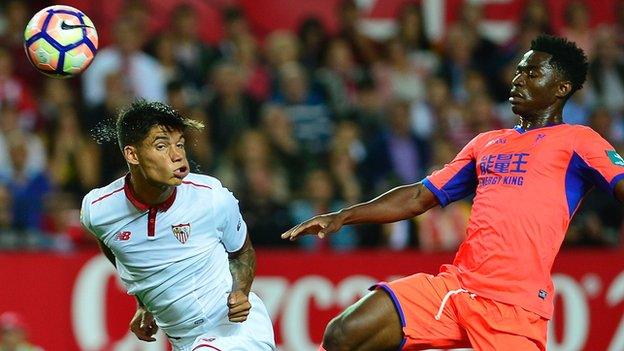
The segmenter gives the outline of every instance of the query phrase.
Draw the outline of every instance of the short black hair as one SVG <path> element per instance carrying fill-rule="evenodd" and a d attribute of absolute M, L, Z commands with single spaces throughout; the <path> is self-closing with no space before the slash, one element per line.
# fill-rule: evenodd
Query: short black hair
<path fill-rule="evenodd" d="M 117 117 L 115 128 L 119 145 L 122 150 L 125 146 L 130 145 L 136 146 L 147 137 L 152 126 L 163 126 L 171 130 L 178 130 L 184 133 L 189 129 L 201 130 L 204 126 L 202 123 L 182 116 L 178 111 L 163 103 L 159 102 L 151 102 L 143 99 L 139 99 L 120 111 Z"/>
<path fill-rule="evenodd" d="M 588 66 L 588 60 L 585 52 L 573 42 L 561 37 L 541 34 L 532 41 L 530 49 L 536 51 L 548 53 L 552 56 L 549 62 L 565 79 L 570 81 L 572 85 L 572 89 L 568 97 L 578 90 L 582 88 L 587 76 Z"/>

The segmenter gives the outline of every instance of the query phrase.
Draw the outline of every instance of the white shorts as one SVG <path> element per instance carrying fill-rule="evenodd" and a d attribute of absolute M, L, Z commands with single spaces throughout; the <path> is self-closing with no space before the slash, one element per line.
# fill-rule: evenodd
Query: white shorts
<path fill-rule="evenodd" d="M 183 338 L 171 341 L 174 351 L 272 351 L 276 350 L 272 322 L 263 303 L 255 293 L 251 292 L 249 295 L 249 301 L 252 307 L 246 321 L 239 323 L 228 322 L 217 327 L 212 331 L 195 338 Z"/>

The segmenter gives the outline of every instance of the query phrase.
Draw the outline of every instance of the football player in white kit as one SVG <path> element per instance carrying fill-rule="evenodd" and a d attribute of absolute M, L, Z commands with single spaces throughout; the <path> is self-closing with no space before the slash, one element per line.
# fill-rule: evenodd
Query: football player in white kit
<path fill-rule="evenodd" d="M 250 289 L 255 273 L 256 257 L 235 197 L 213 177 L 191 173 L 185 150 L 185 131 L 190 128 L 199 129 L 203 127 L 200 123 L 183 117 L 165 104 L 139 100 L 120 113 L 116 124 L 117 138 L 124 157 L 129 167 L 129 174 L 104 187 L 92 190 L 83 199 L 81 217 L 82 225 L 97 238 L 103 252 L 114 265 L 128 293 L 135 296 L 138 302 L 137 310 L 130 324 L 131 331 L 142 341 L 155 341 L 154 335 L 159 327 L 163 329 L 175 350 L 184 351 L 222 350 L 231 351 L 275 350 L 272 323 L 263 303 Z"/>

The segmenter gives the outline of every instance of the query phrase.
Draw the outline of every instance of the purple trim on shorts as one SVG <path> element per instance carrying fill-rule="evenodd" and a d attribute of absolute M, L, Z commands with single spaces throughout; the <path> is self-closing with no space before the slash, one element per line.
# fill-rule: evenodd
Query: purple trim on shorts
<path fill-rule="evenodd" d="M 405 317 L 398 299 L 390 287 L 386 282 L 379 282 L 368 289 L 372 291 L 377 288 L 381 288 L 390 296 L 397 311 L 399 315 L 402 327 L 405 327 L 406 325 Z M 398 351 L 401 351 L 407 340 L 405 336 L 399 346 Z"/>

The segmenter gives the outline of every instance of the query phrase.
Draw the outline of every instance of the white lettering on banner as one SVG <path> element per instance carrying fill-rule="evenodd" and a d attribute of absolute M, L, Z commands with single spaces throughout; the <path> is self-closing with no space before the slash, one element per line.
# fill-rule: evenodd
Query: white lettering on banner
<path fill-rule="evenodd" d="M 251 289 L 262 299 L 269 314 L 273 318 L 279 314 L 279 310 L 284 297 L 287 291 L 289 283 L 287 279 L 279 277 L 265 276 L 255 278 Z"/>
<path fill-rule="evenodd" d="M 331 307 L 333 302 L 333 284 L 326 278 L 321 276 L 311 275 L 297 280 L 286 296 L 284 309 L 282 314 L 281 333 L 286 349 L 291 350 L 312 351 L 318 349 L 318 345 L 314 344 L 309 336 L 308 309 L 312 299 L 319 309 L 327 309 Z"/>
<path fill-rule="evenodd" d="M 107 284 L 111 276 L 116 276 L 114 267 L 103 255 L 99 255 L 86 262 L 78 275 L 73 288 L 71 310 L 73 331 L 79 348 L 86 351 L 96 351 L 101 350 L 108 345 L 113 345 L 112 350 L 117 351 L 166 351 L 166 337 L 160 332 L 156 337 L 157 341 L 152 343 L 141 342 L 130 331 L 122 340 L 115 343 L 111 342 L 106 326 L 106 298 Z M 129 324 L 128 320 L 119 322 Z"/>
<path fill-rule="evenodd" d="M 318 347 L 316 340 L 312 341 L 311 330 L 319 330 L 319 325 L 309 325 L 311 310 L 329 310 L 338 307 L 343 309 L 368 292 L 367 289 L 379 280 L 365 275 L 349 275 L 335 284 L 327 277 L 316 275 L 304 275 L 294 281 L 280 276 L 257 276 L 253 288 L 262 298 L 273 320 L 280 319 L 280 328 L 275 331 L 280 336 L 281 342 L 279 349 L 285 351 L 315 351 Z M 111 277 L 116 275 L 113 267 L 103 255 L 98 255 L 85 263 L 76 278 L 72 294 L 71 311 L 73 332 L 79 349 L 87 351 L 98 351 L 104 349 L 118 351 L 167 351 L 167 340 L 160 332 L 155 343 L 140 342 L 130 331 L 119 340 L 111 340 L 107 328 L 107 319 L 115 318 L 115 314 L 107 313 L 106 299 L 107 285 Z M 590 331 L 590 314 L 589 303 L 594 299 L 604 299 L 610 311 L 624 302 L 624 272 L 620 273 L 613 281 L 603 281 L 591 271 L 577 281 L 568 274 L 553 274 L 559 306 L 562 311 L 562 318 L 552 320 L 548 326 L 548 350 L 553 351 L 583 350 L 591 347 L 587 344 Z M 624 350 L 624 319 L 622 319 L 609 344 L 608 351 L 617 351 Z M 555 327 L 561 326 L 562 333 L 559 340 L 555 334 Z M 126 325 L 129 321 L 114 321 Z"/>
<path fill-rule="evenodd" d="M 561 342 L 557 342 L 554 330 L 554 318 L 548 325 L 548 345 L 547 349 L 551 351 L 561 351 L 582 350 L 586 342 L 589 329 L 589 310 L 585 294 L 580 285 L 573 279 L 567 275 L 559 274 L 553 274 L 552 278 L 556 289 L 556 293 L 561 296 L 561 301 L 564 313 L 563 336 Z"/>
<path fill-rule="evenodd" d="M 620 303 L 624 300 L 624 271 L 615 278 L 608 291 L 606 295 L 607 305 L 611 307 L 616 305 Z M 617 329 L 610 345 L 607 351 L 617 351 L 624 350 L 624 319 L 623 317 Z"/>

